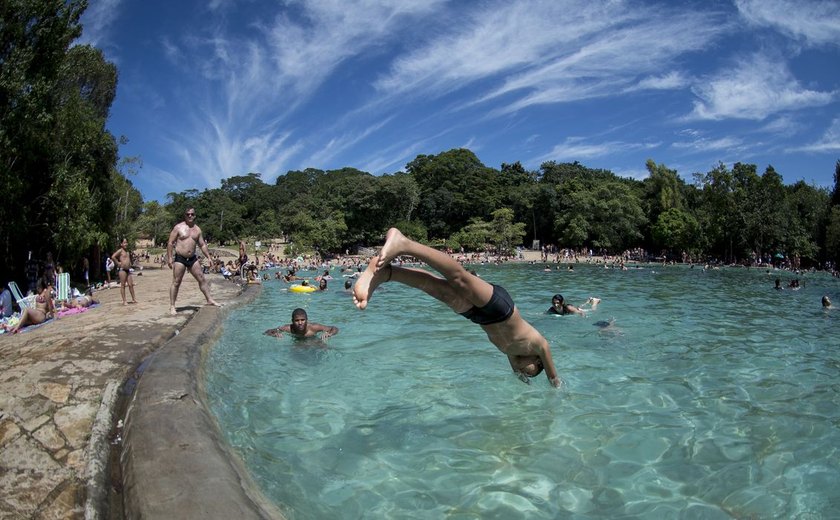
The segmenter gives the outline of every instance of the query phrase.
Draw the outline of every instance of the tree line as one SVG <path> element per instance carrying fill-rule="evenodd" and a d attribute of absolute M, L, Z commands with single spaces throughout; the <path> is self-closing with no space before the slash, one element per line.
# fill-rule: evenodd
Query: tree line
<path fill-rule="evenodd" d="M 545 162 L 535 171 L 527 171 L 520 163 L 502 164 L 500 170 L 483 165 L 470 149 L 454 149 L 435 155 L 420 155 L 407 164 L 404 172 L 377 176 L 355 169 L 289 171 L 268 185 L 257 172 L 223 179 L 219 188 L 169 193 L 166 204 L 147 203 L 138 221 L 138 233 L 164 241 L 172 221 L 188 207 L 195 207 L 202 217 L 201 226 L 209 240 L 226 244 L 243 238 L 262 239 L 285 236 L 293 243 L 291 253 L 314 250 L 327 254 L 379 243 L 388 227 L 397 226 L 417 240 L 469 250 L 507 250 L 536 242 L 613 254 L 640 247 L 657 255 L 732 263 L 779 256 L 800 259 L 804 266 L 818 266 L 837 259 L 840 252 L 840 205 L 838 199 L 840 160 L 836 167 L 834 192 L 801 182 L 786 186 L 772 165 L 759 174 L 754 164 L 736 163 L 731 169 L 721 163 L 706 173 L 695 173 L 690 184 L 664 165 L 647 160 L 648 177 L 642 180 L 620 177 L 607 170 L 589 168 L 577 162 L 569 163 Z"/>
<path fill-rule="evenodd" d="M 419 155 L 399 172 L 378 176 L 349 167 L 327 171 L 311 168 L 286 172 L 269 185 L 255 172 L 224 178 L 219 187 L 168 194 L 166 202 L 146 201 L 130 180 L 142 167 L 141 158 L 118 156 L 124 138 L 116 138 L 105 128 L 118 81 L 117 68 L 95 47 L 73 44 L 83 31 L 79 20 L 87 5 L 85 0 L 6 0 L 0 3 L 0 200 L 0 274 L 4 280 L 23 280 L 28 257 L 44 259 L 48 253 L 67 270 L 78 273 L 85 258 L 90 262 L 93 278 L 97 277 L 101 258 L 114 249 L 121 238 L 149 238 L 161 245 L 187 207 L 196 207 L 204 234 L 211 242 L 225 244 L 241 239 L 289 238 L 291 254 L 314 250 L 327 254 L 380 243 L 387 227 L 398 226 L 415 239 L 454 248 L 506 250 L 538 240 L 543 244 L 616 253 L 638 247 L 657 253 L 733 262 L 774 255 L 801 258 L 804 265 L 819 265 L 840 259 L 840 160 L 835 170 L 833 191 L 799 182 L 787 186 L 771 166 L 759 173 L 755 164 L 719 165 L 686 181 L 668 166 L 647 161 L 648 177 L 640 181 L 574 163 L 547 162 L 530 171 L 517 162 L 488 168 L 468 149 L 454 149 L 434 155 Z"/>

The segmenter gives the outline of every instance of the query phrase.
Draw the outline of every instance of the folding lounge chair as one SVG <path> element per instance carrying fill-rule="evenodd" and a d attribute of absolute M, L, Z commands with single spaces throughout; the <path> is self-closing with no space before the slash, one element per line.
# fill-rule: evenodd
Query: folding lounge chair
<path fill-rule="evenodd" d="M 60 273 L 57 278 L 56 297 L 56 301 L 65 301 L 69 298 L 70 294 L 70 278 L 69 273 Z"/>
<path fill-rule="evenodd" d="M 35 294 L 28 297 L 24 297 L 15 281 L 10 281 L 8 285 L 11 291 L 14 298 L 22 312 L 26 308 L 34 306 Z"/>

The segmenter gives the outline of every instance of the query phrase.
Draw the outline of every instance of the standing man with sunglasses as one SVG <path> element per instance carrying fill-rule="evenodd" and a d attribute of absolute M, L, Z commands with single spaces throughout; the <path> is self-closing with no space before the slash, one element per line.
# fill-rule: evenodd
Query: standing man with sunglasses
<path fill-rule="evenodd" d="M 167 243 L 167 264 L 173 271 L 173 281 L 170 290 L 170 314 L 175 315 L 176 311 L 175 305 L 181 282 L 187 269 L 199 283 L 199 287 L 206 299 L 208 305 L 221 306 L 210 296 L 209 284 L 204 276 L 201 265 L 195 251 L 198 247 L 209 261 L 210 253 L 206 243 L 203 238 L 201 230 L 195 223 L 196 215 L 194 208 L 190 208 L 185 213 L 184 220 L 174 226 Z"/>

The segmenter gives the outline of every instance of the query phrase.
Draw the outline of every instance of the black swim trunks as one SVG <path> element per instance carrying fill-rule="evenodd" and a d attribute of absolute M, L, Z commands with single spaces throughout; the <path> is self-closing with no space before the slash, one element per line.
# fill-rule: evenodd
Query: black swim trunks
<path fill-rule="evenodd" d="M 503 287 L 493 284 L 493 294 L 489 302 L 481 308 L 474 306 L 469 310 L 460 314 L 464 317 L 477 324 L 482 325 L 488 325 L 502 322 L 506 320 L 513 314 L 514 308 L 514 303 L 508 292 Z"/>
<path fill-rule="evenodd" d="M 188 258 L 181 255 L 175 252 L 174 261 L 181 263 L 189 270 L 197 260 L 197 255 L 195 254 Z"/>

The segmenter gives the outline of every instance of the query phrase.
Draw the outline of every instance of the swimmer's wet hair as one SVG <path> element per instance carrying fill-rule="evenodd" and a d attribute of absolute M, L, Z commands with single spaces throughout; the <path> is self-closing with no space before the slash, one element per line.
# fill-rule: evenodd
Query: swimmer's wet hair
<path fill-rule="evenodd" d="M 564 298 L 560 293 L 556 294 L 552 297 L 552 300 L 559 300 L 560 302 L 564 302 Z"/>
<path fill-rule="evenodd" d="M 297 308 L 293 310 L 292 315 L 293 320 L 295 316 L 303 316 L 305 319 L 307 316 L 307 314 L 305 310 L 301 308 Z"/>

